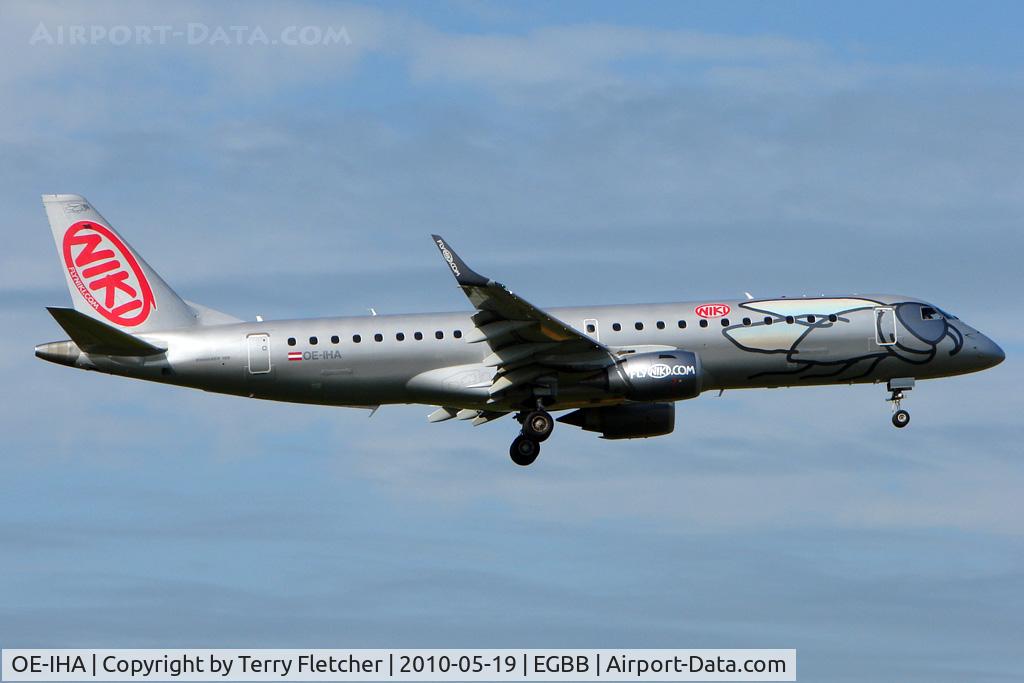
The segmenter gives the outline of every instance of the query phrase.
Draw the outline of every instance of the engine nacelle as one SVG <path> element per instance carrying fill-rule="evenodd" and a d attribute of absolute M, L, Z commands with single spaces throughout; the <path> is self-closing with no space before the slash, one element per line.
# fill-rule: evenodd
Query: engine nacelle
<path fill-rule="evenodd" d="M 675 414 L 675 406 L 671 403 L 649 403 L 645 404 L 627 404 L 598 408 L 583 408 L 558 418 L 559 422 L 578 426 L 587 431 L 598 432 L 606 439 L 646 438 L 668 434 L 674 430 Z"/>
<path fill-rule="evenodd" d="M 607 390 L 634 401 L 656 401 L 689 399 L 698 396 L 702 389 L 702 371 L 699 358 L 695 352 L 679 351 L 642 353 L 631 356 L 606 371 Z"/>

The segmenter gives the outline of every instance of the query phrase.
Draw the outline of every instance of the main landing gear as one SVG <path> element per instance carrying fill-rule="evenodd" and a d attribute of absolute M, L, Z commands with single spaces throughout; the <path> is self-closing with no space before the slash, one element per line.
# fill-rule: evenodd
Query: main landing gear
<path fill-rule="evenodd" d="M 534 462 L 540 453 L 540 444 L 522 434 L 515 438 L 510 448 L 510 456 L 514 463 L 520 466 L 528 466 Z"/>
<path fill-rule="evenodd" d="M 516 416 L 522 425 L 521 433 L 513 442 L 510 448 L 510 456 L 514 463 L 521 466 L 527 466 L 533 463 L 540 454 L 540 443 L 546 440 L 552 433 L 554 426 L 554 420 L 550 413 L 539 407 L 529 412 L 520 413 Z"/>
<path fill-rule="evenodd" d="M 904 392 L 912 390 L 916 381 L 912 378 L 900 378 L 888 380 L 887 387 L 891 397 L 886 400 L 892 403 L 893 411 L 891 420 L 893 425 L 897 428 L 904 428 L 910 423 L 910 415 L 908 411 L 901 408 L 901 403 L 905 396 Z"/>

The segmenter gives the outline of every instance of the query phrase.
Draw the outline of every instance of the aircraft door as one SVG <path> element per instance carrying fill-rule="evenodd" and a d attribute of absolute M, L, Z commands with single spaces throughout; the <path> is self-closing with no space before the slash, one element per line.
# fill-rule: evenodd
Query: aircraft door
<path fill-rule="evenodd" d="M 270 352 L 270 336 L 267 334 L 252 334 L 247 336 L 248 346 L 248 365 L 250 374 L 262 374 L 269 373 L 271 369 Z"/>
<path fill-rule="evenodd" d="M 584 319 L 584 331 L 586 335 L 592 338 L 596 341 L 600 341 L 599 334 L 599 322 L 595 319 Z"/>
<path fill-rule="evenodd" d="M 875 310 L 875 320 L 876 342 L 881 346 L 895 345 L 897 339 L 895 309 L 891 307 L 878 307 L 873 310 Z"/>

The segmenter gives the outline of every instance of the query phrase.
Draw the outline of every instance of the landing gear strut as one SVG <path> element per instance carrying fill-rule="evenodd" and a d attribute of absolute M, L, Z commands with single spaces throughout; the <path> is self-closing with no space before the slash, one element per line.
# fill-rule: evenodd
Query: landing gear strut
<path fill-rule="evenodd" d="M 892 403 L 893 411 L 891 420 L 893 425 L 897 428 L 904 428 L 910 423 L 910 415 L 908 411 L 901 408 L 901 403 L 905 396 L 904 392 L 912 390 L 916 381 L 912 378 L 902 378 L 888 380 L 887 388 L 890 392 L 890 397 L 887 401 Z"/>
<path fill-rule="evenodd" d="M 554 419 L 538 402 L 538 407 L 528 412 L 521 413 L 516 417 L 522 425 L 521 433 L 513 442 L 510 448 L 510 456 L 517 465 L 527 466 L 533 463 L 540 453 L 540 443 L 550 437 L 554 427 Z"/>

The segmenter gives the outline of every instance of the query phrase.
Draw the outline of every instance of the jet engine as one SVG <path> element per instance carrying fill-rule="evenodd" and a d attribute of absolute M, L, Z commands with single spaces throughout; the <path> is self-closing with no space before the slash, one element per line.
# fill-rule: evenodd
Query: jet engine
<path fill-rule="evenodd" d="M 702 370 L 697 353 L 681 351 L 653 352 L 635 354 L 607 369 L 599 376 L 584 383 L 635 401 L 673 401 L 693 398 L 699 395 L 702 389 Z"/>
<path fill-rule="evenodd" d="M 600 432 L 601 438 L 610 439 L 644 438 L 668 434 L 673 431 L 675 419 L 675 406 L 671 403 L 640 403 L 597 408 L 583 408 L 558 418 L 559 422 L 579 426 L 585 431 Z"/>

